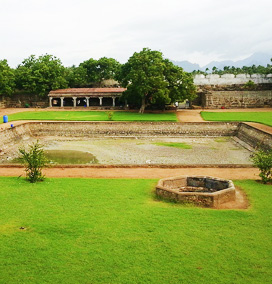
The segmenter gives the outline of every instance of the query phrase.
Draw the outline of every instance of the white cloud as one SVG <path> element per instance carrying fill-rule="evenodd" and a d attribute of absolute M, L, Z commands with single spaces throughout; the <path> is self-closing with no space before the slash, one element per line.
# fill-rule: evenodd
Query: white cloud
<path fill-rule="evenodd" d="M 0 59 L 7 58 L 10 65 L 15 66 L 31 54 L 41 55 L 47 53 L 55 55 L 61 59 L 65 65 L 77 64 L 91 57 L 98 58 L 105 56 L 115 58 L 124 63 L 135 51 L 139 51 L 145 47 L 162 51 L 165 56 L 174 60 L 189 60 L 196 63 L 205 64 L 212 60 L 239 59 L 256 52 L 272 53 L 272 21 L 271 16 L 272 2 L 267 0 L 254 1 L 250 0 L 231 0 L 227 1 L 213 0 L 193 0 L 189 1 L 179 0 L 158 1 L 152 0 L 134 0 L 130 1 L 120 0 L 113 1 L 109 0 L 38 0 L 0 0 L 1 7 L 0 14 Z"/>

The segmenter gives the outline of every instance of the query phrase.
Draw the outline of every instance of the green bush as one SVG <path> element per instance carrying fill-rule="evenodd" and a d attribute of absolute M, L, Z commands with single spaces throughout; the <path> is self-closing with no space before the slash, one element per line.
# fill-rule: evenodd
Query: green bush
<path fill-rule="evenodd" d="M 113 119 L 113 114 L 114 116 L 113 112 L 107 112 L 108 120 L 112 121 L 111 120 Z"/>
<path fill-rule="evenodd" d="M 271 150 L 264 151 L 266 150 L 259 150 L 254 153 L 251 157 L 253 164 L 259 168 L 260 172 L 259 176 L 261 177 L 263 183 L 265 183 L 272 182 L 272 148 Z"/>
<path fill-rule="evenodd" d="M 48 160 L 45 155 L 42 145 L 37 141 L 31 145 L 30 146 L 28 151 L 24 148 L 19 148 L 20 158 L 19 156 L 19 161 L 25 165 L 26 169 L 25 168 L 27 179 L 32 183 L 34 183 L 38 181 L 42 181 L 44 180 L 44 176 L 42 173 L 42 169 L 47 166 Z"/>

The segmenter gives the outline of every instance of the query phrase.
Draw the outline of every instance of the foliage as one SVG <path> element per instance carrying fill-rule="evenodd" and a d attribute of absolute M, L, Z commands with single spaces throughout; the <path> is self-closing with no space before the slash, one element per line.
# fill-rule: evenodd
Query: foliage
<path fill-rule="evenodd" d="M 24 120 L 54 120 L 69 121 L 73 120 L 84 121 L 104 121 L 108 120 L 107 112 L 103 111 L 37 111 L 33 112 L 22 112 L 11 114 L 9 116 L 9 121 Z M 117 112 L 113 112 L 114 120 L 119 121 L 177 121 L 176 113 L 148 113 L 142 114 L 131 112 L 115 111 Z"/>
<path fill-rule="evenodd" d="M 112 111 L 108 112 L 107 111 L 108 120 L 111 120 L 109 121 L 113 120 L 113 118 L 114 112 L 110 112 Z"/>
<path fill-rule="evenodd" d="M 121 66 L 119 62 L 112 58 L 103 57 L 98 60 L 97 60 L 90 58 L 90 59 L 83 62 L 79 65 L 79 68 L 84 68 L 86 73 L 86 81 L 87 85 L 96 86 L 100 87 L 102 83 L 104 80 L 113 79 L 115 78 L 116 73 L 118 73 Z"/>
<path fill-rule="evenodd" d="M 254 165 L 259 168 L 260 172 L 259 176 L 261 177 L 263 183 L 265 183 L 272 182 L 272 149 L 268 151 L 260 149 L 261 150 L 256 151 L 251 157 L 252 160 Z"/>
<path fill-rule="evenodd" d="M 225 66 L 224 65 L 223 70 L 221 70 L 214 66 L 212 69 L 212 74 L 216 74 L 220 75 L 227 74 L 232 74 L 236 75 L 241 74 L 250 74 L 248 75 L 257 74 L 271 74 L 272 72 L 272 65 L 268 63 L 266 67 L 261 65 L 255 66 L 257 65 L 239 67 L 229 66 Z M 196 74 L 203 74 L 205 75 L 209 73 L 209 69 L 207 67 L 205 71 L 206 72 L 199 70 L 195 70 L 191 73 Z"/>
<path fill-rule="evenodd" d="M 8 66 L 7 60 L 0 60 L 0 95 L 10 95 L 14 92 L 15 86 L 15 77 L 14 70 Z"/>
<path fill-rule="evenodd" d="M 45 155 L 42 145 L 37 141 L 31 145 L 30 146 L 28 151 L 24 148 L 20 148 L 19 151 L 20 155 L 19 160 L 24 164 L 26 168 L 25 170 L 26 172 L 27 178 L 31 183 L 35 183 L 35 182 L 44 180 L 44 177 L 42 173 L 42 169 L 47 166 L 48 161 Z"/>
<path fill-rule="evenodd" d="M 251 80 L 248 81 L 248 82 L 244 84 L 244 88 L 246 89 L 250 89 L 251 90 L 256 88 L 256 84 Z"/>
<path fill-rule="evenodd" d="M 77 67 L 74 65 L 70 67 L 67 67 L 65 70 L 65 78 L 68 83 L 68 86 L 71 88 L 76 88 L 84 86 L 87 84 L 87 70 L 81 66 Z"/>
<path fill-rule="evenodd" d="M 19 65 L 15 72 L 16 76 L 16 82 L 18 89 L 23 89 L 28 92 L 42 96 L 46 95 L 53 89 L 59 89 L 67 87 L 67 82 L 65 78 L 65 69 L 60 60 L 54 56 L 46 54 L 37 58 L 33 55 L 23 61 L 21 65 Z"/>
<path fill-rule="evenodd" d="M 265 185 L 252 181 L 238 181 L 234 183 L 245 190 L 250 199 L 251 207 L 247 210 L 212 210 L 178 205 L 154 200 L 153 192 L 156 181 L 149 179 L 99 179 L 77 178 L 51 178 L 42 183 L 31 184 L 15 177 L 0 177 L 0 259 L 1 283 L 116 283 L 120 284 L 135 283 L 163 284 L 200 283 L 218 284 L 229 283 L 242 284 L 271 283 L 272 277 L 271 255 L 272 251 L 271 244 L 272 230 L 271 221 L 272 199 L 272 185 Z"/>
<path fill-rule="evenodd" d="M 253 122 L 257 122 L 271 126 L 272 126 L 272 112 L 223 112 L 217 111 L 219 112 L 209 112 L 203 111 L 202 110 L 201 115 L 204 120 L 215 121 L 240 121 Z"/>
<path fill-rule="evenodd" d="M 129 58 L 128 62 L 122 65 L 120 72 L 118 73 L 116 77 L 123 87 L 127 88 L 123 96 L 130 104 L 134 104 L 140 106 L 140 113 L 144 112 L 146 106 L 153 105 L 166 106 L 164 105 L 179 100 L 192 99 L 195 94 L 195 88 L 193 84 L 193 80 L 190 74 L 184 72 L 182 68 L 175 65 L 167 59 L 163 59 L 162 53 L 158 51 L 153 51 L 145 47 L 141 52 L 137 53 L 136 52 Z"/>

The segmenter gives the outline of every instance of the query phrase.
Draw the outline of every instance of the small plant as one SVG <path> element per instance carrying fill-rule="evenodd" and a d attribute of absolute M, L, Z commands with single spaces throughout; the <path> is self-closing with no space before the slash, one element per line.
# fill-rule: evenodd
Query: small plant
<path fill-rule="evenodd" d="M 29 108 L 31 106 L 27 103 L 25 103 L 25 108 Z"/>
<path fill-rule="evenodd" d="M 251 80 L 248 81 L 248 82 L 244 84 L 244 88 L 247 89 L 251 89 L 251 90 L 255 88 L 256 86 L 256 84 Z"/>
<path fill-rule="evenodd" d="M 109 121 L 113 120 L 113 112 L 107 112 L 108 120 L 111 120 Z"/>
<path fill-rule="evenodd" d="M 251 156 L 252 162 L 253 160 L 253 164 L 259 168 L 260 172 L 259 176 L 261 177 L 263 183 L 265 184 L 269 182 L 272 182 L 272 150 L 264 151 L 266 150 L 258 150 Z"/>
<path fill-rule="evenodd" d="M 19 161 L 25 165 L 26 169 L 25 168 L 27 179 L 32 183 L 34 183 L 38 181 L 42 181 L 44 180 L 44 176 L 42 173 L 42 169 L 47 166 L 48 160 L 45 155 L 43 148 L 43 147 L 38 141 L 29 146 L 29 151 L 24 148 L 19 148 L 20 158 L 19 156 Z"/>

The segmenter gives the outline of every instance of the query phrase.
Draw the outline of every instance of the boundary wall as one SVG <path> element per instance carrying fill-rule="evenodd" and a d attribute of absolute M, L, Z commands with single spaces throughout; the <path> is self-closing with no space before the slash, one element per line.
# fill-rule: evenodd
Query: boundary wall
<path fill-rule="evenodd" d="M 251 79 L 255 84 L 267 84 L 272 83 L 272 74 L 262 75 L 264 74 L 251 74 L 253 75 L 245 74 L 236 74 L 238 75 L 230 74 L 224 74 L 220 76 L 221 75 L 215 74 L 210 74 L 206 75 L 200 74 L 196 74 L 194 77 L 194 84 L 198 86 L 199 85 L 239 85 L 248 83 Z"/>

